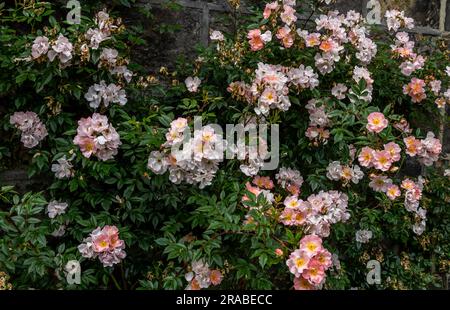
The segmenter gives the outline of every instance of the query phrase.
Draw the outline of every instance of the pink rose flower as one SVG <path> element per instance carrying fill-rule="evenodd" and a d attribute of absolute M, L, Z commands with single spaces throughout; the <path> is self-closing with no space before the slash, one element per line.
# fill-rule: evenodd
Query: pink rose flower
<path fill-rule="evenodd" d="M 387 120 L 382 113 L 378 112 L 374 112 L 370 114 L 369 115 L 367 119 L 368 123 L 366 127 L 370 132 L 379 133 L 385 129 L 388 125 L 388 121 Z"/>
<path fill-rule="evenodd" d="M 400 160 L 401 156 L 401 149 L 399 145 L 394 142 L 390 142 L 384 146 L 384 150 L 388 152 L 389 152 L 390 155 L 393 162 L 396 162 Z"/>
<path fill-rule="evenodd" d="M 374 152 L 374 150 L 369 147 L 363 147 L 358 157 L 358 160 L 361 166 L 369 168 L 373 166 Z"/>
<path fill-rule="evenodd" d="M 305 251 L 298 249 L 296 250 L 290 254 L 289 258 L 286 263 L 291 273 L 292 273 L 297 277 L 301 276 L 302 273 L 308 268 L 308 264 L 310 260 L 310 256 Z"/>
<path fill-rule="evenodd" d="M 304 250 L 311 257 L 315 255 L 321 251 L 322 249 L 322 239 L 319 237 L 315 235 L 308 235 L 304 237 L 303 237 L 300 242 L 300 248 Z"/>
<path fill-rule="evenodd" d="M 252 51 L 257 51 L 263 49 L 264 45 L 264 42 L 262 38 L 261 37 L 261 33 L 260 29 L 253 29 L 255 30 L 250 30 L 247 36 L 248 40 L 249 38 L 249 43 Z"/>
<path fill-rule="evenodd" d="M 373 164 L 375 168 L 380 170 L 383 171 L 388 171 L 390 168 L 392 164 L 392 158 L 389 152 L 387 151 L 375 151 L 374 155 Z"/>
<path fill-rule="evenodd" d="M 401 196 L 401 192 L 398 186 L 393 184 L 392 184 L 387 187 L 387 189 L 386 194 L 390 200 L 395 200 L 397 198 Z"/>

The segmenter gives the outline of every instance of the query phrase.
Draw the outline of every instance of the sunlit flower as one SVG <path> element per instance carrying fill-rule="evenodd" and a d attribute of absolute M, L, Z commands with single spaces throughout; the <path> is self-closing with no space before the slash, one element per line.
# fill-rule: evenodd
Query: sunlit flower
<path fill-rule="evenodd" d="M 382 113 L 378 112 L 372 112 L 368 117 L 367 119 L 368 123 L 366 127 L 370 132 L 379 133 L 385 129 L 388 125 L 388 121 L 387 120 Z"/>
<path fill-rule="evenodd" d="M 386 151 L 375 151 L 374 154 L 373 164 L 376 169 L 378 169 L 382 171 L 387 171 L 391 168 L 392 164 L 392 158 L 390 152 Z"/>
<path fill-rule="evenodd" d="M 424 87 L 426 86 L 425 81 L 417 78 L 413 78 L 410 83 L 404 86 L 403 89 L 403 93 L 409 95 L 411 98 L 413 102 L 418 103 L 422 101 L 427 97 L 425 91 Z"/>
<path fill-rule="evenodd" d="M 374 154 L 374 150 L 369 147 L 363 147 L 358 157 L 358 160 L 361 166 L 369 168 L 373 165 Z"/>
<path fill-rule="evenodd" d="M 398 186 L 393 184 L 392 184 L 387 187 L 386 194 L 390 200 L 394 200 L 399 197 L 401 196 L 401 192 Z"/>
<path fill-rule="evenodd" d="M 319 237 L 315 235 L 309 235 L 304 237 L 303 237 L 301 241 L 300 242 L 300 246 L 303 250 L 304 248 L 305 253 L 311 257 L 315 255 L 321 251 L 322 249 L 322 239 Z"/>
<path fill-rule="evenodd" d="M 401 149 L 399 145 L 394 142 L 389 142 L 388 144 L 384 145 L 384 150 L 389 152 L 392 161 L 395 162 L 399 161 L 401 157 Z"/>
<path fill-rule="evenodd" d="M 298 249 L 291 253 L 288 260 L 286 262 L 287 265 L 291 273 L 292 273 L 297 277 L 299 277 L 306 269 L 310 260 L 311 255 L 310 255 L 306 252 L 302 250 Z"/>

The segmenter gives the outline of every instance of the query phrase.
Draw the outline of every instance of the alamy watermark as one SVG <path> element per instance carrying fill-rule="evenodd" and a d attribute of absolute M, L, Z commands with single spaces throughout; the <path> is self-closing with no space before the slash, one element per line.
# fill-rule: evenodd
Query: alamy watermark
<path fill-rule="evenodd" d="M 81 267 L 79 262 L 75 260 L 69 260 L 65 267 L 66 277 L 67 282 L 69 285 L 76 284 L 81 284 Z"/>
<path fill-rule="evenodd" d="M 274 170 L 278 168 L 280 143 L 279 138 L 279 124 L 258 124 L 254 123 L 244 124 L 226 124 L 225 129 L 225 138 L 223 128 L 218 124 L 209 124 L 203 127 L 201 115 L 194 118 L 194 133 L 192 137 L 190 127 L 186 127 L 183 132 L 182 140 L 171 145 L 171 155 L 178 161 L 186 161 L 204 157 L 221 163 L 225 159 L 233 159 L 255 161 L 261 161 L 260 170 Z M 268 144 L 270 140 L 270 149 Z"/>
<path fill-rule="evenodd" d="M 375 260 L 371 260 L 367 262 L 367 267 L 370 271 L 367 274 L 366 279 L 368 284 L 371 285 L 377 284 L 377 285 L 381 284 L 381 266 L 379 261 Z"/>
<path fill-rule="evenodd" d="M 366 7 L 368 9 L 368 13 L 367 14 L 366 19 L 369 24 L 381 24 L 381 5 L 379 0 L 369 0 Z"/>
<path fill-rule="evenodd" d="M 66 7 L 66 8 L 70 9 L 70 10 L 67 15 L 66 19 L 69 24 L 80 24 L 81 22 L 81 5 L 79 1 L 75 0 L 71 0 L 67 2 Z"/>

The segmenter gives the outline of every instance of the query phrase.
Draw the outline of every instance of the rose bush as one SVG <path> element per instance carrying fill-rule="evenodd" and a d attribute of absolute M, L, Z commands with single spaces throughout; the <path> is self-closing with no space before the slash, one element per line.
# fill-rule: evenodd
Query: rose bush
<path fill-rule="evenodd" d="M 126 26 L 108 10 L 98 11 L 92 20 L 84 19 L 81 25 L 61 26 L 53 16 L 51 5 L 42 3 L 3 11 L 5 23 L 2 30 L 0 97 L 4 102 L 2 166 L 29 165 L 29 176 L 44 179 L 40 192 L 19 195 L 10 187 L 3 187 L 0 220 L 0 269 L 14 288 L 36 288 L 201 289 L 205 288 L 258 289 L 326 289 L 372 288 L 366 281 L 367 261 L 375 259 L 381 263 L 382 281 L 376 288 L 442 288 L 441 275 L 449 271 L 450 245 L 449 176 L 442 150 L 442 128 L 445 118 L 444 108 L 450 99 L 450 64 L 446 50 L 440 44 L 419 54 L 413 34 L 403 31 L 414 28 L 414 22 L 396 9 L 386 12 L 387 30 L 369 27 L 358 12 L 324 12 L 308 24 L 299 23 L 294 0 L 268 2 L 263 11 L 257 9 L 234 35 L 211 30 L 211 47 L 202 50 L 195 61 L 180 64 L 175 70 L 162 69 L 159 76 L 145 76 L 146 72 L 128 59 L 131 46 L 142 43 L 136 28 Z M 243 148 L 227 144 L 214 125 L 239 124 L 246 126 L 279 124 L 279 164 L 276 170 L 263 170 L 263 161 L 276 135 L 257 139 L 259 155 L 252 158 L 250 144 Z M 81 261 L 81 285 L 68 284 L 64 274 L 67 261 Z M 416 128 L 424 117 L 439 120 L 425 131 Z M 222 160 L 220 155 L 227 150 L 237 155 L 236 159 Z M 23 25 L 25 34 L 16 40 L 15 24 Z M 194 126 L 196 116 L 202 116 L 203 128 Z M 172 151 L 183 143 L 182 153 Z M 421 171 L 407 168 L 413 162 Z"/>

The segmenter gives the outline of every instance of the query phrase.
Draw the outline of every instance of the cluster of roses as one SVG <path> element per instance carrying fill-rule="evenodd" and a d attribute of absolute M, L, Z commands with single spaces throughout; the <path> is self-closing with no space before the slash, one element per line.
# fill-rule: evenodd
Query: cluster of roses
<path fill-rule="evenodd" d="M 412 18 L 406 17 L 404 11 L 392 10 L 387 10 L 385 14 L 388 30 L 392 30 L 395 32 L 399 30 L 401 28 L 413 29 L 414 27 L 414 21 Z"/>
<path fill-rule="evenodd" d="M 119 145 L 121 145 L 120 138 L 113 126 L 109 124 L 107 117 L 95 113 L 92 117 L 82 118 L 78 123 L 77 135 L 74 140 L 74 144 L 79 145 L 84 156 L 88 158 L 93 154 L 102 160 L 108 160 L 117 154 Z M 90 60 L 90 49 L 97 50 L 102 42 L 111 39 L 112 34 L 119 31 L 121 23 L 120 19 L 114 20 L 106 11 L 99 11 L 94 18 L 96 28 L 90 28 L 84 35 L 84 39 L 80 37 L 76 47 L 80 54 L 81 62 Z M 31 54 L 33 59 L 42 60 L 45 54 L 51 62 L 58 56 L 62 69 L 70 65 L 75 50 L 73 45 L 62 33 L 53 43 L 45 36 L 37 37 L 32 46 Z M 127 102 L 126 94 L 122 87 L 112 83 L 108 85 L 102 81 L 90 87 L 84 98 L 90 102 L 91 107 L 97 109 L 102 103 L 106 108 L 111 103 L 116 103 L 122 106 Z M 114 49 L 104 48 L 100 55 L 99 67 L 105 67 L 113 74 L 130 82 L 133 74 L 126 66 L 127 61 L 118 57 L 118 51 Z M 73 175 L 71 162 L 64 157 L 59 159 L 58 163 L 53 165 L 52 169 L 58 178 L 69 177 Z M 33 130 L 43 138 L 46 134 L 45 127 L 34 125 Z M 38 141 L 32 143 L 27 141 L 27 145 L 36 145 Z"/>
<path fill-rule="evenodd" d="M 209 126 L 202 127 L 202 129 L 194 131 L 193 139 L 186 118 L 179 118 L 171 122 L 171 127 L 166 135 L 166 142 L 162 145 L 164 152 L 154 151 L 150 153 L 147 167 L 157 174 L 163 174 L 169 169 L 169 178 L 172 183 L 179 184 L 183 181 L 189 184 L 199 184 L 200 189 L 210 185 L 215 175 L 219 168 L 219 163 L 223 157 L 223 149 L 225 142 L 222 137 L 215 133 L 214 129 Z M 181 145 L 183 149 L 180 150 Z"/>
<path fill-rule="evenodd" d="M 411 97 L 412 102 L 417 103 L 421 102 L 427 98 L 426 91 L 427 81 L 417 78 L 412 78 L 410 82 L 403 87 L 403 93 Z M 446 92 L 441 93 L 442 87 L 442 81 L 434 79 L 428 80 L 428 85 L 432 93 L 437 97 L 435 102 L 438 108 L 443 108 L 447 102 L 450 98 L 450 88 L 445 91 Z M 450 76 L 450 68 L 448 66 L 447 75 Z"/>
<path fill-rule="evenodd" d="M 440 141 L 434 137 L 434 133 L 428 132 L 426 138 L 422 140 L 418 139 L 413 136 L 409 136 L 403 139 L 406 147 L 406 154 L 413 156 L 419 156 L 419 161 L 427 166 L 431 166 L 433 162 L 437 161 L 442 150 L 442 145 Z M 393 163 L 400 160 L 400 156 L 401 150 L 400 146 L 393 142 L 390 142 L 384 146 L 384 151 L 375 151 L 368 147 L 363 148 L 359 157 L 360 164 L 365 167 L 374 167 L 377 169 L 384 171 L 388 171 Z M 371 132 L 379 133 L 388 126 L 388 122 L 382 113 L 376 112 L 372 112 L 368 117 L 367 129 Z M 410 133 L 409 125 L 406 125 L 407 128 L 401 128 L 398 123 L 395 127 L 405 133 Z"/>
<path fill-rule="evenodd" d="M 301 238 L 299 249 L 297 249 L 290 254 L 289 258 L 286 262 L 290 272 L 295 276 L 294 281 L 294 288 L 297 290 L 307 290 L 320 289 L 324 284 L 326 277 L 326 271 L 333 266 L 333 261 L 331 253 L 323 247 L 321 238 L 315 235 L 308 235 Z"/>
<path fill-rule="evenodd" d="M 343 43 L 351 43 L 357 50 L 355 57 L 364 64 L 368 64 L 376 54 L 377 50 L 377 46 L 371 39 L 367 37 L 368 31 L 364 26 L 364 20 L 360 14 L 354 11 L 349 11 L 346 16 L 340 14 L 336 11 L 332 11 L 327 15 L 321 15 L 315 20 L 317 31 L 325 30 L 323 34 L 317 32 L 311 33 L 305 30 L 296 29 L 295 23 L 297 19 L 296 11 L 293 7 L 296 1 L 275 1 L 266 5 L 263 15 L 263 18 L 270 21 L 272 25 L 277 25 L 280 17 L 282 24 L 276 30 L 276 36 L 281 42 L 284 48 L 291 48 L 296 41 L 296 35 L 305 42 L 306 48 L 318 47 L 319 50 L 315 57 L 316 66 L 322 74 L 330 73 L 334 68 L 334 64 L 340 60 L 340 54 L 344 49 Z M 249 32 L 248 36 L 251 49 L 255 51 L 262 49 L 266 43 L 271 41 L 272 37 L 271 31 L 266 31 L 263 35 L 261 29 L 254 29 Z"/>
<path fill-rule="evenodd" d="M 21 141 L 26 148 L 33 148 L 48 135 L 47 130 L 45 126 L 40 120 L 37 114 L 28 110 L 27 112 L 15 112 L 10 118 L 10 124 L 14 126 L 21 131 Z"/>
<path fill-rule="evenodd" d="M 301 31 L 297 30 L 300 37 L 304 40 L 306 47 L 313 48 L 318 48 L 315 58 L 315 65 L 321 74 L 327 74 L 333 71 L 336 63 L 340 61 L 341 55 L 344 51 L 344 44 L 349 43 L 353 45 L 356 49 L 355 57 L 364 65 L 369 64 L 377 52 L 377 45 L 368 37 L 369 31 L 364 25 L 364 18 L 358 13 L 354 11 L 349 11 L 345 16 L 336 11 L 331 11 L 326 15 L 321 15 L 315 21 L 317 31 L 323 31 L 323 34 L 316 32 L 310 33 L 305 30 Z"/>
<path fill-rule="evenodd" d="M 415 223 L 413 226 L 413 231 L 419 235 L 423 233 L 426 225 L 426 210 L 419 207 L 420 201 L 422 194 L 424 180 L 420 176 L 417 183 L 416 183 L 409 179 L 404 179 L 399 187 L 398 185 L 394 184 L 392 180 L 386 176 L 372 174 L 370 177 L 371 181 L 368 185 L 375 191 L 385 193 L 390 200 L 395 200 L 402 195 L 401 189 L 404 189 L 404 205 L 407 210 L 415 214 Z"/>
<path fill-rule="evenodd" d="M 351 166 L 347 165 L 343 165 L 338 161 L 334 161 L 329 164 L 327 168 L 327 172 L 326 176 L 331 180 L 338 181 L 343 181 L 347 185 L 350 181 L 357 185 L 361 179 L 365 176 L 361 169 L 358 165 L 353 165 Z"/>
<path fill-rule="evenodd" d="M 303 178 L 298 170 L 294 170 L 289 168 L 281 167 L 279 173 L 275 176 L 278 185 L 292 195 L 298 196 L 300 193 L 300 189 L 303 183 Z M 269 177 L 265 176 L 255 176 L 251 185 L 248 181 L 246 184 L 246 190 L 255 195 L 255 197 L 262 195 L 267 202 L 271 204 L 275 201 L 274 195 L 271 191 L 274 187 L 274 183 Z M 254 222 L 253 217 L 249 214 L 247 214 L 244 224 L 249 224 Z M 242 199 L 244 206 L 246 206 L 245 202 L 251 199 L 245 194 Z M 249 209 L 251 210 L 256 209 L 260 209 L 262 206 L 251 206 Z"/>
<path fill-rule="evenodd" d="M 374 167 L 374 168 L 385 172 L 391 169 L 392 164 L 399 161 L 401 158 L 401 149 L 399 145 L 394 142 L 390 142 L 384 145 L 384 150 L 374 150 L 369 147 L 363 147 L 358 157 L 358 160 L 361 166 L 368 168 Z"/>
<path fill-rule="evenodd" d="M 290 108 L 291 104 L 289 97 L 289 86 L 294 87 L 298 90 L 309 89 L 313 89 L 319 85 L 318 75 L 314 72 L 312 68 L 301 65 L 297 68 L 290 68 L 277 65 L 270 65 L 262 63 L 258 63 L 258 67 L 255 72 L 255 77 L 250 86 L 242 82 L 232 82 L 227 90 L 235 97 L 239 99 L 244 99 L 251 104 L 256 104 L 255 111 L 257 115 L 267 115 L 271 109 L 278 109 L 282 111 L 286 111 Z"/>
<path fill-rule="evenodd" d="M 101 11 L 96 14 L 94 21 L 97 28 L 89 28 L 85 35 L 85 37 L 89 42 L 88 46 L 94 50 L 97 50 L 102 42 L 110 39 L 112 34 L 113 33 L 118 30 L 121 24 L 121 19 L 114 20 L 114 19 L 110 17 L 108 13 L 104 11 Z"/>
<path fill-rule="evenodd" d="M 223 276 L 221 271 L 216 269 L 210 269 L 208 264 L 202 260 L 193 261 L 191 265 L 191 271 L 185 274 L 185 278 L 189 283 L 185 290 L 198 290 L 209 287 L 212 285 L 217 286 L 222 282 Z"/>
<path fill-rule="evenodd" d="M 41 59 L 42 56 L 47 55 L 48 59 L 53 62 L 56 57 L 58 57 L 60 64 L 62 68 L 69 66 L 70 62 L 73 57 L 72 53 L 73 51 L 73 45 L 69 41 L 63 34 L 59 34 L 58 38 L 51 45 L 49 39 L 45 36 L 38 36 L 34 41 L 32 47 L 32 54 L 33 59 Z"/>
<path fill-rule="evenodd" d="M 439 159 L 439 156 L 442 150 L 442 145 L 438 138 L 437 140 L 433 132 L 428 132 L 426 138 L 421 140 L 414 137 L 415 136 L 410 136 L 403 139 L 406 147 L 406 153 L 413 157 L 417 155 L 419 158 L 419 162 L 427 166 L 430 166 Z"/>
<path fill-rule="evenodd" d="M 364 167 L 377 169 L 384 172 L 392 170 L 392 164 L 401 160 L 401 148 L 396 142 L 390 142 L 384 145 L 384 150 L 375 150 L 369 147 L 363 147 L 358 157 L 359 164 Z M 405 153 L 411 156 L 418 156 L 421 163 L 427 166 L 431 166 L 433 162 L 437 161 L 442 150 L 442 145 L 440 141 L 434 137 L 433 132 L 428 132 L 427 136 L 423 141 L 412 136 L 405 137 L 403 140 L 405 144 Z M 405 191 L 405 199 L 404 204 L 406 209 L 415 214 L 415 223 L 412 230 L 417 234 L 422 234 L 425 228 L 426 222 L 426 210 L 419 207 L 419 202 L 422 195 L 423 180 L 416 184 L 411 180 L 407 179 L 402 182 L 401 186 Z M 374 191 L 385 193 L 390 200 L 395 200 L 402 195 L 399 185 L 394 185 L 392 180 L 386 176 L 373 174 L 372 173 L 369 185 Z M 388 122 L 382 113 L 375 112 L 368 115 L 368 123 L 366 128 L 371 132 L 379 133 L 388 126 Z M 399 123 L 393 126 L 405 134 L 410 134 L 411 131 L 407 122 L 403 120 Z"/>
<path fill-rule="evenodd" d="M 125 91 L 121 86 L 111 83 L 108 85 L 102 80 L 99 84 L 95 84 L 89 88 L 84 97 L 90 103 L 90 107 L 95 109 L 99 107 L 103 101 L 104 107 L 108 107 L 110 103 L 116 103 L 122 106 L 127 103 L 127 99 Z M 128 69 L 126 65 L 127 61 L 118 59 L 119 52 L 116 49 L 104 48 L 100 56 L 99 67 L 104 67 L 109 69 L 110 73 L 124 78 L 126 82 L 130 82 L 134 73 Z"/>
<path fill-rule="evenodd" d="M 116 103 L 122 106 L 127 103 L 127 99 L 125 91 L 119 86 L 113 83 L 108 85 L 102 80 L 99 84 L 95 84 L 89 88 L 88 92 L 85 94 L 85 98 L 89 103 L 92 108 L 96 109 L 103 103 L 103 107 L 108 107 L 110 103 Z"/>
<path fill-rule="evenodd" d="M 263 15 L 264 20 L 270 19 L 276 25 L 278 16 L 284 25 L 278 29 L 276 33 L 276 38 L 280 40 L 281 44 L 286 48 L 290 48 L 294 42 L 294 32 L 292 32 L 291 26 L 295 26 L 295 22 L 297 21 L 296 10 L 292 7 L 296 5 L 296 0 L 286 0 L 278 1 L 278 0 L 266 5 Z M 254 29 L 249 31 L 248 35 L 249 43 L 252 51 L 257 51 L 263 49 L 265 45 L 272 40 L 272 32 L 269 30 L 263 33 L 260 29 Z"/>
<path fill-rule="evenodd" d="M 394 55 L 404 60 L 401 64 L 400 67 L 402 74 L 406 76 L 411 76 L 412 73 L 423 68 L 426 59 L 421 55 L 416 54 L 413 50 L 415 43 L 410 40 L 408 33 L 404 32 L 397 32 L 396 37 L 395 44 L 390 46 L 394 54 Z"/>
<path fill-rule="evenodd" d="M 409 83 L 403 87 L 403 92 L 405 95 L 409 95 L 411 98 L 412 102 L 417 103 L 419 103 L 425 99 L 426 99 L 426 92 L 425 88 L 426 84 L 424 80 L 417 78 L 412 78 L 410 82 L 411 83 Z"/>
<path fill-rule="evenodd" d="M 109 124 L 107 116 L 95 113 L 91 117 L 85 118 L 81 118 L 78 122 L 77 134 L 73 141 L 74 144 L 79 146 L 82 153 L 86 158 L 90 158 L 92 154 L 104 161 L 111 159 L 118 153 L 118 149 L 121 144 L 120 137 L 113 126 Z"/>
<path fill-rule="evenodd" d="M 322 237 L 329 237 L 331 224 L 348 221 L 347 220 L 351 217 L 347 210 L 348 202 L 348 197 L 346 194 L 336 191 L 321 191 L 317 194 L 313 194 L 308 197 L 306 201 L 300 200 L 296 195 L 287 197 L 284 202 L 285 207 L 280 217 L 280 221 L 285 225 L 294 226 L 305 226 L 307 232 L 318 235 Z"/>
<path fill-rule="evenodd" d="M 286 111 L 290 108 L 291 104 L 288 96 L 289 90 L 288 86 L 289 78 L 286 73 L 287 68 L 277 65 L 277 66 L 258 63 L 258 67 L 255 73 L 255 78 L 250 86 L 249 86 L 253 100 L 256 101 L 255 111 L 257 115 L 267 115 L 271 109 L 279 109 L 282 111 Z"/>
<path fill-rule="evenodd" d="M 317 30 L 325 29 L 325 34 L 315 33 L 309 33 L 305 30 L 295 29 L 295 10 L 285 1 L 277 1 L 267 4 L 264 15 L 265 19 L 272 18 L 275 25 L 278 14 L 285 25 L 278 29 L 277 35 L 282 41 L 285 48 L 290 48 L 295 40 L 295 32 L 305 43 L 306 47 L 313 48 L 317 47 L 320 51 L 315 55 L 316 67 L 323 75 L 333 71 L 335 63 L 341 59 L 341 54 L 344 49 L 343 44 L 351 42 L 357 49 L 356 57 L 364 65 L 369 64 L 377 52 L 377 47 L 367 35 L 368 31 L 363 25 L 364 20 L 359 13 L 351 11 L 345 16 L 335 11 L 331 12 L 327 15 L 322 15 L 316 20 Z M 278 66 L 279 75 L 270 74 L 264 79 L 258 79 L 258 69 L 255 81 L 251 86 L 241 82 L 235 82 L 230 85 L 229 90 L 234 96 L 240 99 L 244 99 L 250 103 L 257 101 L 256 113 L 266 115 L 271 108 L 278 108 L 284 112 L 291 106 L 287 95 L 289 91 L 289 83 L 297 86 L 301 89 L 313 89 L 319 84 L 318 77 L 312 68 L 303 66 L 294 69 Z M 258 50 L 263 48 L 265 42 L 271 39 L 271 31 L 261 34 L 261 29 L 250 30 L 249 37 L 252 50 Z M 371 101 L 373 79 L 372 81 L 369 72 L 366 68 L 355 66 L 353 78 L 357 83 L 363 78 L 366 82 L 368 94 L 361 99 Z M 343 99 L 347 88 L 344 84 L 338 84 L 333 90 L 333 94 L 339 99 Z M 323 129 L 310 128 L 308 132 L 309 136 L 317 138 L 321 135 L 328 135 Z M 261 86 L 261 81 L 270 84 Z M 296 1 L 287 1 L 292 4 Z M 277 87 L 273 87 L 274 81 Z"/>
<path fill-rule="evenodd" d="M 61 67 L 68 67 L 73 57 L 74 47 L 67 37 L 60 33 L 58 37 L 54 42 L 50 42 L 49 38 L 45 36 L 40 36 L 35 39 L 32 46 L 32 52 L 31 54 L 33 59 L 41 59 L 42 56 L 46 55 L 50 61 L 54 61 L 55 58 L 58 57 Z M 96 51 L 99 47 L 99 44 L 104 41 L 110 39 L 112 33 L 118 29 L 121 23 L 120 18 L 116 21 L 109 16 L 105 11 L 101 11 L 96 14 L 95 21 L 97 28 L 94 29 L 90 28 L 85 35 L 85 38 L 90 42 L 81 44 L 79 48 L 82 59 L 89 59 L 90 52 L 89 51 L 89 47 Z M 118 68 L 117 70 L 123 70 L 123 68 Z M 124 72 L 129 73 L 125 70 Z"/>
<path fill-rule="evenodd" d="M 333 265 L 333 258 L 330 252 L 323 248 L 321 237 L 327 237 L 330 232 L 330 225 L 341 221 L 345 221 L 351 216 L 346 210 L 349 198 L 344 194 L 336 191 L 322 192 L 316 195 L 311 195 L 306 202 L 298 198 L 303 181 L 300 171 L 282 167 L 276 176 L 277 184 L 291 194 L 284 201 L 285 208 L 280 216 L 280 221 L 284 224 L 290 226 L 297 226 L 304 225 L 307 232 L 311 234 L 302 238 L 300 242 L 300 248 L 291 253 L 286 263 L 291 273 L 295 274 L 294 288 L 300 290 L 309 290 L 321 288 L 326 278 L 325 272 Z M 269 177 L 257 176 L 252 181 L 252 185 L 248 182 L 246 186 L 247 190 L 256 196 L 262 195 L 267 202 L 271 203 L 275 202 L 274 195 L 271 191 L 274 187 L 274 183 Z M 249 224 L 255 221 L 248 213 L 244 224 Z M 276 249 L 275 253 L 278 257 L 283 255 L 282 249 Z M 246 195 L 241 200 L 245 203 L 251 199 Z M 249 209 L 259 209 L 261 206 L 254 206 Z M 192 279 L 192 273 L 189 278 Z"/>
<path fill-rule="evenodd" d="M 115 226 L 109 226 L 107 225 L 102 228 L 99 227 L 90 233 L 90 235 L 77 247 L 82 256 L 89 259 L 94 258 L 98 258 L 104 267 L 110 267 L 121 262 L 126 256 L 124 240 L 119 239 L 119 229 Z"/>
<path fill-rule="evenodd" d="M 410 36 L 405 32 L 397 32 L 400 27 L 411 29 L 414 28 L 414 20 L 404 16 L 404 12 L 400 12 L 396 10 L 386 11 L 387 22 L 389 30 L 396 32 L 395 37 L 395 44 L 390 46 L 395 56 L 404 60 L 400 66 L 401 72 L 406 76 L 411 76 L 414 72 L 423 68 L 426 60 L 426 58 L 414 52 L 415 43 L 410 40 Z M 450 100 L 450 89 L 443 93 L 441 93 L 442 85 L 442 81 L 431 77 L 426 81 L 417 77 L 413 77 L 409 83 L 403 87 L 403 93 L 411 97 L 412 102 L 419 103 L 427 98 L 426 90 L 426 86 L 429 86 L 431 92 L 437 97 L 435 101 L 436 105 L 440 108 L 443 108 L 448 100 Z M 450 68 L 447 68 L 446 74 L 450 77 Z"/>
<path fill-rule="evenodd" d="M 316 99 L 311 99 L 305 107 L 308 111 L 310 120 L 309 126 L 305 133 L 306 137 L 313 141 L 313 144 L 317 146 L 322 143 L 326 144 L 330 136 L 330 133 L 327 127 L 330 126 L 330 120 L 326 111 L 325 106 L 326 105 L 322 103 L 319 107 Z"/>
<path fill-rule="evenodd" d="M 418 182 L 416 183 L 409 179 L 403 180 L 401 186 L 405 191 L 405 198 L 404 203 L 406 210 L 414 214 L 414 218 L 415 222 L 412 228 L 417 235 L 421 235 L 424 231 L 426 227 L 426 210 L 420 207 L 420 200 L 422 196 L 423 185 L 424 181 L 420 176 Z"/>

